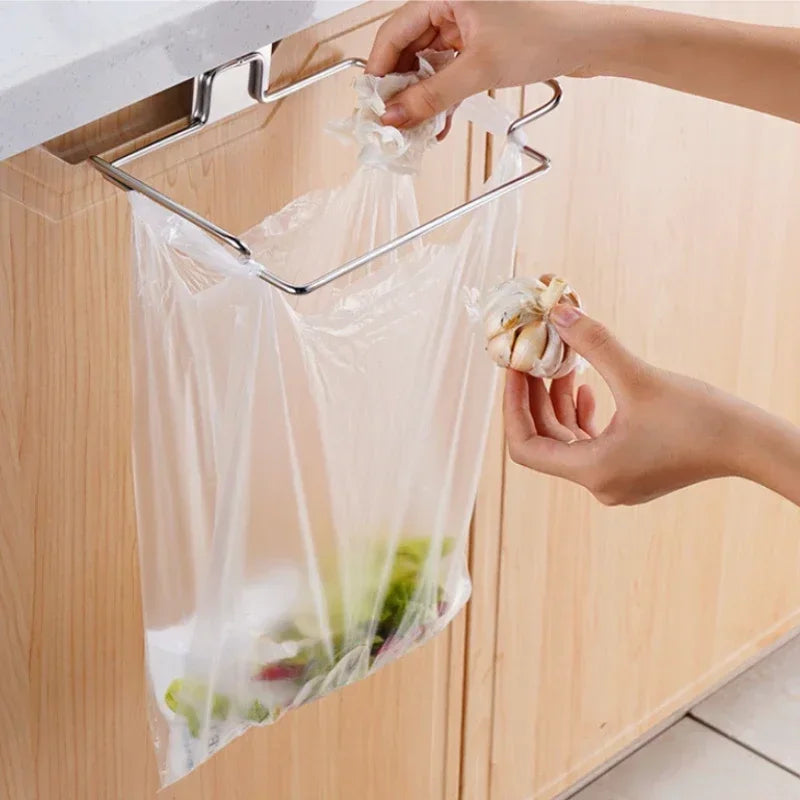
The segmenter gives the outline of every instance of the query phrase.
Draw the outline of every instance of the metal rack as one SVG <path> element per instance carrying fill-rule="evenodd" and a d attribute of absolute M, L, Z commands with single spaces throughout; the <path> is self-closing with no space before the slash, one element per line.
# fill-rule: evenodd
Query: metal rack
<path fill-rule="evenodd" d="M 207 72 L 195 79 L 192 112 L 187 126 L 112 161 L 93 156 L 90 161 L 106 178 L 122 189 L 136 191 L 195 225 L 236 252 L 243 262 L 251 261 L 252 251 L 243 240 L 124 171 L 121 167 L 139 157 L 196 133 L 205 126 L 256 103 L 273 103 L 348 69 L 366 67 L 366 62 L 360 58 L 348 58 L 278 89 L 268 90 L 270 52 L 268 48 L 240 57 Z M 532 181 L 546 173 L 550 167 L 549 158 L 523 143 L 521 151 L 536 164 L 533 168 L 508 181 L 495 187 L 379 246 L 342 264 L 305 284 L 297 285 L 287 282 L 260 265 L 255 276 L 290 295 L 308 294 L 366 265 L 376 259 Z M 539 107 L 515 120 L 506 131 L 507 137 L 556 108 L 561 98 L 561 88 L 555 80 L 546 81 L 552 92 L 551 97 Z M 242 71 L 247 73 L 246 80 L 242 79 Z"/>

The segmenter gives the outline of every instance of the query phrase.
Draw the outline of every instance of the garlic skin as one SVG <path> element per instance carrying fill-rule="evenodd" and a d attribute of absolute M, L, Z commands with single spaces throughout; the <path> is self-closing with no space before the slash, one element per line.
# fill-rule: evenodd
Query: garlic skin
<path fill-rule="evenodd" d="M 512 349 L 512 337 L 502 335 L 495 337 L 488 342 L 486 347 L 487 351 L 491 357 L 499 366 L 506 367 L 511 367 Z"/>
<path fill-rule="evenodd" d="M 492 359 L 499 365 L 541 378 L 553 379 L 563 377 L 576 368 L 579 356 L 564 343 L 555 327 L 549 320 L 549 312 L 558 302 L 569 303 L 581 309 L 580 299 L 564 280 L 551 275 L 543 275 L 538 279 L 520 278 L 505 282 L 490 292 L 484 305 L 483 318 L 487 342 L 486 349 Z"/>
<path fill-rule="evenodd" d="M 513 349 L 510 361 L 510 365 L 514 370 L 527 373 L 534 369 L 543 356 L 550 338 L 546 325 L 538 323 L 530 323 L 519 328 L 515 336 L 510 332 L 494 338 L 491 342 L 498 338 L 506 340 L 513 338 Z"/>

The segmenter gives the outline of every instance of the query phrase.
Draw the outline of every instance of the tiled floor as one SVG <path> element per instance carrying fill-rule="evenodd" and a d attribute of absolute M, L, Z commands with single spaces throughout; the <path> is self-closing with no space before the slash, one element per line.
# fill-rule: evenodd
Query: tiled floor
<path fill-rule="evenodd" d="M 572 800 L 800 800 L 800 640 L 798 636 L 696 706 L 689 714 L 573 796 Z"/>
<path fill-rule="evenodd" d="M 693 709 L 692 715 L 704 723 L 722 732 L 738 742 L 770 759 L 800 777 L 800 636 L 788 643 L 701 703 Z"/>

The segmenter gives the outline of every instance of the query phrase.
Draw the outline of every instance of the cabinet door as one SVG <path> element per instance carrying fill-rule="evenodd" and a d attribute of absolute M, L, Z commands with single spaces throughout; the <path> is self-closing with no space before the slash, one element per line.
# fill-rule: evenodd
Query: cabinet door
<path fill-rule="evenodd" d="M 0 624 L 5 645 L 0 650 L 0 795 L 18 800 L 123 800 L 156 797 L 157 777 L 147 723 L 137 557 L 130 468 L 130 398 L 128 346 L 129 222 L 126 198 L 83 162 L 72 166 L 40 147 L 0 164 L 0 486 Z M 457 793 L 464 621 L 461 617 L 439 638 L 374 677 L 293 712 L 274 726 L 249 732 L 161 796 L 176 800 L 204 798 L 305 800 L 371 798 L 454 798 Z M 334 185 L 354 163 L 354 151 L 343 161 L 341 144 L 322 132 L 325 122 L 348 114 L 353 105 L 352 74 L 345 74 L 270 107 L 253 109 L 135 163 L 131 170 L 190 207 L 233 230 L 244 230 L 294 197 L 315 187 Z M 383 5 L 369 5 L 284 41 L 274 55 L 273 84 L 347 56 L 367 54 Z M 428 163 L 420 185 L 423 217 L 462 202 L 467 188 L 468 132 L 456 129 Z"/>
<path fill-rule="evenodd" d="M 473 693 L 467 691 L 467 743 L 475 756 L 465 762 L 465 799 L 551 798 L 800 623 L 800 510 L 765 490 L 737 480 L 712 481 L 638 508 L 604 508 L 583 489 L 507 464 L 498 575 L 485 564 L 475 567 L 476 595 L 492 599 L 487 583 L 498 590 L 492 733 L 469 711 Z M 800 424 L 800 335 L 796 307 L 800 291 L 800 229 L 797 224 L 797 187 L 800 183 L 800 129 L 789 122 L 632 82 L 564 80 L 565 98 L 560 110 L 533 126 L 530 142 L 553 158 L 553 172 L 526 190 L 517 266 L 518 274 L 558 273 L 567 277 L 581 291 L 589 313 L 604 321 L 634 351 L 662 367 L 695 375 Z M 798 3 L 680 3 L 680 10 L 765 23 L 800 25 Z M 473 647 L 494 647 L 484 634 L 478 643 L 470 628 L 470 659 L 479 658 Z M 533 107 L 539 89 L 529 88 L 525 105 Z M 468 673 L 467 680 L 488 682 L 484 673 Z M 486 760 L 476 756 L 479 742 L 489 751 Z M 475 782 L 468 780 L 466 770 L 478 770 Z"/>

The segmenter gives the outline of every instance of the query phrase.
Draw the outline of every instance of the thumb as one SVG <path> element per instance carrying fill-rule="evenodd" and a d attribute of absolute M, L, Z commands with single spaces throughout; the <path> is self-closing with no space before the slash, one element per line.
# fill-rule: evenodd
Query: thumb
<path fill-rule="evenodd" d="M 448 110 L 472 95 L 486 88 L 481 82 L 481 72 L 471 62 L 468 54 L 459 56 L 441 71 L 395 95 L 389 102 L 386 112 L 381 119 L 383 124 L 401 128 L 412 127 L 437 114 Z"/>
<path fill-rule="evenodd" d="M 551 311 L 550 320 L 555 326 L 562 340 L 588 361 L 598 372 L 608 384 L 615 396 L 621 393 L 640 370 L 640 360 L 631 353 L 600 323 L 592 319 L 573 306 L 566 304 L 559 304 Z"/>

